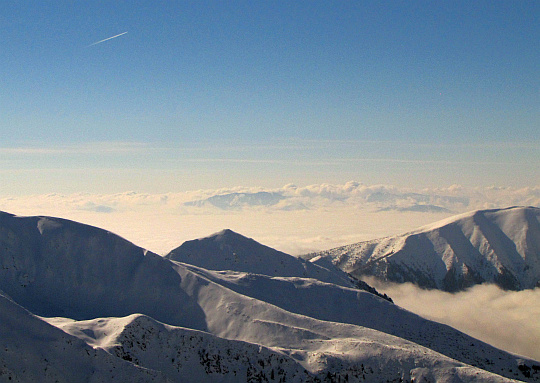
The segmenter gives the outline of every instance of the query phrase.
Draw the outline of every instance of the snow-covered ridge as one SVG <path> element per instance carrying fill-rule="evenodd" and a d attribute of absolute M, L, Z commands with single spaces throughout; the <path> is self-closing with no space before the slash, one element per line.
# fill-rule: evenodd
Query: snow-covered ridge
<path fill-rule="evenodd" d="M 331 264 L 326 268 L 292 256 L 261 244 L 250 238 L 243 236 L 228 229 L 226 229 L 207 237 L 186 242 L 169 253 L 165 257 L 169 259 L 194 265 L 211 270 L 231 270 L 282 277 L 291 277 L 314 278 L 318 280 L 343 286 L 351 287 L 352 285 L 348 276 L 343 272 Z"/>
<path fill-rule="evenodd" d="M 505 289 L 517 290 L 533 288 L 540 285 L 540 209 L 533 207 L 513 207 L 505 209 L 479 210 L 452 217 L 403 235 L 362 242 L 308 255 L 304 258 L 320 257 L 328 259 L 345 271 L 357 277 L 368 275 L 395 282 L 412 282 L 423 287 L 452 291 L 460 290 L 478 283 L 494 283 Z"/>
<path fill-rule="evenodd" d="M 14 302 L 0 290 L 0 382 L 57 382 L 61 383 L 82 382 L 167 382 L 166 375 L 158 371 L 131 363 L 112 355 L 101 348 L 96 348 L 75 336 L 70 335 L 35 316 Z"/>
<path fill-rule="evenodd" d="M 278 251 L 239 234 L 229 229 L 226 229 L 206 237 L 186 242 L 169 253 L 165 257 L 169 259 L 201 267 L 210 270 L 231 270 L 248 273 L 266 275 L 274 277 L 288 277 L 311 278 L 320 281 L 346 287 L 353 287 L 367 291 L 391 301 L 386 295 L 379 293 L 376 289 L 344 272 L 330 262 L 321 261 L 317 262 L 312 262 Z"/>
<path fill-rule="evenodd" d="M 74 356 L 74 367 L 85 364 L 87 350 L 104 356 L 94 360 L 100 366 L 73 371 L 65 364 L 63 370 L 45 381 L 112 381 L 267 381 L 344 381 L 418 380 L 424 378 L 430 381 L 505 381 L 515 378 L 527 381 L 539 381 L 540 363 L 504 352 L 450 328 L 419 317 L 365 291 L 317 279 L 316 276 L 275 276 L 237 270 L 215 271 L 166 259 L 145 250 L 107 231 L 70 221 L 48 217 L 21 217 L 0 213 L 0 288 L 7 297 L 2 301 L 6 308 L 1 311 L 0 334 L 0 382 L 10 377 L 29 382 L 45 366 L 61 364 L 64 353 Z M 50 351 L 51 331 L 68 340 L 62 343 L 62 353 Z M 21 355 L 41 361 L 30 368 L 20 364 Z M 18 326 L 24 319 L 31 322 L 36 331 L 30 333 L 26 325 Z M 14 355 L 16 339 L 22 339 L 25 346 Z M 122 372 L 106 379 L 101 376 L 115 369 Z M 192 368 L 196 375 L 189 376 Z"/>

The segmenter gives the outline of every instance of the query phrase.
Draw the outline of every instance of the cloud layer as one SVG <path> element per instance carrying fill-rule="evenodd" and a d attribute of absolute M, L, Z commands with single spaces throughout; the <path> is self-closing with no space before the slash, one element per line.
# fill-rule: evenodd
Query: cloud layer
<path fill-rule="evenodd" d="M 280 250 L 296 254 L 325 249 L 349 243 L 402 233 L 458 213 L 478 209 L 525 205 L 540 207 L 540 187 L 516 188 L 497 187 L 481 188 L 468 188 L 456 185 L 443 188 L 423 189 L 405 189 L 390 185 L 366 185 L 355 181 L 342 184 L 319 184 L 300 187 L 290 184 L 280 188 L 237 187 L 208 190 L 197 190 L 179 193 L 152 194 L 132 192 L 109 194 L 76 193 L 72 194 L 50 194 L 19 196 L 0 196 L 0 210 L 22 215 L 51 215 L 75 220 L 102 227 L 115 232 L 140 245 L 163 254 L 187 240 L 205 236 L 225 228 L 230 228 Z"/>
<path fill-rule="evenodd" d="M 493 285 L 478 285 L 464 292 L 452 294 L 435 290 L 427 290 L 421 289 L 409 283 L 403 284 L 396 284 L 382 283 L 371 278 L 365 279 L 379 290 L 391 296 L 395 303 L 424 317 L 449 325 L 499 348 L 538 360 L 540 360 L 540 320 L 540 304 L 540 288 L 516 292 L 510 291 L 504 291 Z"/>

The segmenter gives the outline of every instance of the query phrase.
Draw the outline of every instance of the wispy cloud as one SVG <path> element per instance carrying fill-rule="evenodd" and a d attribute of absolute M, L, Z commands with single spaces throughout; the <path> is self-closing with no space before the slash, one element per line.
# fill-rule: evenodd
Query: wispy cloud
<path fill-rule="evenodd" d="M 519 164 L 509 161 L 467 161 L 445 160 L 399 159 L 401 158 L 325 158 L 318 160 L 299 160 L 295 158 L 285 159 L 272 159 L 240 158 L 214 157 L 216 158 L 187 158 L 183 161 L 195 163 L 229 163 L 274 164 L 283 164 L 281 165 L 293 164 L 297 166 L 337 166 L 346 164 L 365 163 L 377 163 L 423 165 L 502 165 Z"/>
<path fill-rule="evenodd" d="M 111 141 L 97 142 L 76 143 L 69 145 L 52 145 L 48 146 L 28 144 L 0 148 L 4 152 L 24 152 L 28 153 L 37 152 L 47 153 L 51 152 L 72 151 L 103 147 L 116 148 L 150 147 L 164 151 L 173 150 L 204 152 L 263 152 L 276 150 L 283 151 L 303 151 L 317 149 L 325 149 L 329 147 L 343 147 L 372 146 L 403 147 L 448 148 L 488 148 L 499 149 L 503 148 L 512 149 L 540 149 L 540 143 L 528 142 L 456 143 L 432 143 L 389 141 L 349 140 L 315 140 L 291 139 L 289 140 L 274 140 L 267 143 L 228 141 L 224 140 L 192 143 L 179 143 L 156 142 L 151 143 Z M 338 160 L 385 161 L 406 161 L 415 162 L 413 160 L 394 158 L 369 158 L 337 158 Z"/>
<path fill-rule="evenodd" d="M 285 164 L 289 162 L 283 160 L 261 159 L 249 159 L 227 158 L 188 158 L 183 161 L 189 162 L 210 163 L 241 163 L 264 164 Z"/>
<path fill-rule="evenodd" d="M 337 140 L 293 139 L 292 142 L 306 146 L 315 146 L 342 145 L 348 146 L 369 145 L 396 146 L 403 147 L 403 146 L 412 147 L 441 148 L 517 148 L 540 149 L 540 142 L 526 142 L 516 141 L 512 142 L 508 141 L 501 142 L 497 141 L 487 142 L 430 142 L 395 140 Z"/>
<path fill-rule="evenodd" d="M 511 164 L 515 162 L 507 161 L 469 161 L 447 160 L 414 159 L 388 158 L 337 158 L 333 159 L 334 163 L 357 163 L 368 162 L 391 163 L 414 164 L 426 164 L 449 165 L 463 165 L 467 164 L 472 165 L 492 165 Z"/>
<path fill-rule="evenodd" d="M 32 145 L 22 145 L 11 147 L 0 147 L 0 154 L 13 155 L 61 155 L 84 154 L 115 153 L 137 153 L 144 151 L 157 149 L 148 144 L 139 142 L 126 142 L 109 141 L 105 142 L 95 142 L 75 144 L 65 145 L 38 146 Z"/>
<path fill-rule="evenodd" d="M 523 158 L 511 155 L 499 156 L 497 150 L 504 148 L 521 153 L 526 149 L 534 150 L 539 149 L 540 156 L 540 146 L 533 143 L 491 143 L 475 145 L 469 144 L 429 144 L 387 141 L 293 140 L 288 141 L 278 140 L 265 144 L 249 142 L 229 142 L 225 141 L 201 143 L 131 142 L 93 142 L 62 145 L 37 145 L 30 143 L 21 145 L 0 147 L 0 155 L 7 156 L 55 156 L 68 155 L 72 156 L 94 154 L 115 154 L 127 156 L 150 152 L 159 153 L 159 163 L 177 164 L 184 163 L 231 163 L 287 165 L 287 170 L 319 166 L 321 171 L 334 173 L 336 166 L 346 165 L 349 169 L 356 164 L 371 164 L 405 166 L 423 165 L 441 168 L 445 166 L 467 166 L 474 170 L 476 166 L 505 166 L 514 168 L 523 166 Z M 466 155 L 455 156 L 454 148 L 468 148 L 475 148 L 474 152 L 465 149 Z M 479 154 L 477 148 L 491 148 L 489 155 Z M 415 152 L 414 147 L 425 147 L 427 151 Z M 438 148 L 446 148 L 442 151 L 437 151 Z M 419 168 L 413 168 L 417 173 Z"/>

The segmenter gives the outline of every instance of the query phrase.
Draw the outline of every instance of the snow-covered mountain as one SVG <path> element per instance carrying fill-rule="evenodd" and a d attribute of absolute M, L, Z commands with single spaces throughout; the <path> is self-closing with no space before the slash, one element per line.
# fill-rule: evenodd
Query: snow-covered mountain
<path fill-rule="evenodd" d="M 0 213 L 0 367 L 0 381 L 34 381 L 37 375 L 43 381 L 154 381 L 195 382 L 282 381 L 292 382 L 383 381 L 470 381 L 501 382 L 513 380 L 540 381 L 540 363 L 499 350 L 449 327 L 422 318 L 368 292 L 339 284 L 320 281 L 314 277 L 275 276 L 235 270 L 217 271 L 166 259 L 144 250 L 109 232 L 67 220 L 47 217 L 21 217 Z"/>
<path fill-rule="evenodd" d="M 186 206 L 191 206 L 200 207 L 210 205 L 218 208 L 224 210 L 239 209 L 245 206 L 271 206 L 275 205 L 285 198 L 281 193 L 273 192 L 268 192 L 260 191 L 262 192 L 250 193 L 232 193 L 216 195 L 202 200 L 190 201 L 183 204 Z"/>
<path fill-rule="evenodd" d="M 308 259 L 314 257 L 331 261 L 343 270 L 359 278 L 368 275 L 395 282 L 411 282 L 423 287 L 439 289 L 452 292 L 464 289 L 478 283 L 494 283 L 504 289 L 517 290 L 534 288 L 540 285 L 540 209 L 533 207 L 512 207 L 514 208 L 475 211 L 452 217 L 406 234 L 358 243 L 304 256 Z"/>
<path fill-rule="evenodd" d="M 208 237 L 184 242 L 183 244 L 170 252 L 165 257 L 172 260 L 190 264 L 211 270 L 229 270 L 282 277 L 293 277 L 314 278 L 326 282 L 351 287 L 351 282 L 347 275 L 330 263 L 330 267 L 323 267 L 279 251 L 259 243 L 252 239 L 241 235 L 229 229 L 225 229 Z"/>
<path fill-rule="evenodd" d="M 330 262 L 320 261 L 316 263 L 292 256 L 264 245 L 229 229 L 226 229 L 204 238 L 184 242 L 182 245 L 168 253 L 165 257 L 169 259 L 201 267 L 210 270 L 231 270 L 275 277 L 289 277 L 312 278 L 325 282 L 347 287 L 356 287 L 370 292 L 383 298 L 390 300 L 386 295 L 380 294 L 377 290 L 366 283 L 347 274 Z"/>

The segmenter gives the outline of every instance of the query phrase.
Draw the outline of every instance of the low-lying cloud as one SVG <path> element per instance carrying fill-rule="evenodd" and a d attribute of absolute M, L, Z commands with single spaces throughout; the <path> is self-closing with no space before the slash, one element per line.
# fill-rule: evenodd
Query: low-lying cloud
<path fill-rule="evenodd" d="M 478 339 L 482 340 L 499 348 L 540 361 L 540 304 L 540 288 L 516 292 L 502 290 L 494 285 L 477 285 L 463 292 L 453 293 L 422 289 L 410 283 L 401 284 L 387 283 L 380 282 L 373 278 L 366 278 L 367 282 L 375 286 L 378 290 L 391 296 L 395 303 L 407 309 L 424 317 L 449 325 Z"/>
<path fill-rule="evenodd" d="M 203 194 L 210 194 L 206 199 L 221 197 L 226 198 L 232 195 L 244 194 L 245 198 L 237 200 L 237 207 L 247 208 L 260 205 L 249 204 L 250 196 L 266 193 L 280 197 L 279 203 L 267 204 L 275 209 L 294 210 L 290 207 L 302 207 L 302 209 L 325 208 L 343 205 L 354 207 L 368 207 L 383 211 L 393 210 L 400 211 L 429 212 L 462 212 L 472 210 L 520 205 L 533 206 L 540 206 L 540 187 L 513 188 L 507 187 L 495 187 L 473 188 L 454 185 L 444 188 L 419 189 L 405 188 L 399 188 L 392 185 L 367 185 L 352 181 L 344 184 L 320 184 L 301 187 L 291 184 L 275 189 L 247 188 L 223 189 L 216 191 L 207 191 Z M 205 198 L 197 201 L 199 207 L 204 206 Z"/>
<path fill-rule="evenodd" d="M 201 237 L 229 228 L 265 244 L 294 255 L 327 249 L 350 243 L 404 233 L 453 215 L 476 209 L 505 207 L 516 205 L 540 206 L 540 187 L 516 188 L 501 187 L 471 188 L 455 185 L 443 188 L 424 189 L 400 188 L 390 185 L 366 185 L 355 181 L 342 184 L 320 184 L 304 186 L 287 185 L 280 188 L 238 187 L 155 194 L 131 192 L 107 194 L 76 193 L 70 194 L 47 194 L 20 196 L 0 196 L 0 210 L 21 215 L 50 215 L 74 220 L 110 230 L 141 246 L 162 255 L 187 240 Z"/>
<path fill-rule="evenodd" d="M 444 188 L 421 189 L 399 188 L 392 185 L 367 185 L 353 181 L 343 184 L 320 184 L 301 187 L 291 184 L 276 189 L 250 188 L 244 188 L 240 187 L 228 189 L 198 191 L 201 198 L 186 202 L 184 206 L 195 206 L 199 208 L 213 206 L 224 209 L 235 208 L 250 208 L 263 206 L 270 207 L 274 210 L 301 210 L 344 206 L 370 208 L 380 211 L 421 212 L 452 212 L 457 213 L 471 210 L 522 205 L 531 206 L 540 206 L 540 187 L 513 188 L 503 187 L 469 188 L 458 185 L 454 185 Z M 194 192 L 190 194 L 195 197 Z"/>

